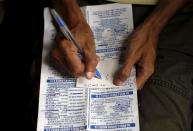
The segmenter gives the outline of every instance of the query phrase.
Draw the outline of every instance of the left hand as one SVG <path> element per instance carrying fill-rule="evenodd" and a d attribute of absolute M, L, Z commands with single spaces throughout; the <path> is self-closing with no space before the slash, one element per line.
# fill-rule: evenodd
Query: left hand
<path fill-rule="evenodd" d="M 136 66 L 136 80 L 138 89 L 141 89 L 150 76 L 153 74 L 154 70 L 155 63 L 156 57 L 156 47 L 158 39 L 158 35 L 144 26 L 142 25 L 141 25 L 133 32 L 129 38 L 128 45 L 126 52 L 125 60 L 123 65 L 117 73 L 114 78 L 114 84 L 119 86 L 123 84 L 125 80 L 129 77 L 131 70 L 133 66 Z"/>

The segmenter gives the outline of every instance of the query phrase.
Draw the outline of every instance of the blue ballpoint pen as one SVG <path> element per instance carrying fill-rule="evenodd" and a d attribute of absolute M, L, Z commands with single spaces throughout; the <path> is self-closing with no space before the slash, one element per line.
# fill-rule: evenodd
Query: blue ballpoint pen
<path fill-rule="evenodd" d="M 79 45 L 72 34 L 64 21 L 57 12 L 53 9 L 51 9 L 51 13 L 59 27 L 61 31 L 68 40 L 75 45 L 78 50 L 77 54 L 81 60 L 83 59 L 82 54 L 83 53 Z M 100 79 L 102 78 L 99 71 L 98 72 L 98 68 L 97 70 L 96 68 L 95 77 Z"/>

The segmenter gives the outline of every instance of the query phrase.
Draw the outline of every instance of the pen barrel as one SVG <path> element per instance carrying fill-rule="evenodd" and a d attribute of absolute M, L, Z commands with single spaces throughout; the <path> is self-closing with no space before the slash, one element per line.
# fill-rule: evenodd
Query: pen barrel
<path fill-rule="evenodd" d="M 83 58 L 83 57 L 81 53 L 79 52 L 77 52 L 77 56 L 79 57 L 82 62 Z"/>

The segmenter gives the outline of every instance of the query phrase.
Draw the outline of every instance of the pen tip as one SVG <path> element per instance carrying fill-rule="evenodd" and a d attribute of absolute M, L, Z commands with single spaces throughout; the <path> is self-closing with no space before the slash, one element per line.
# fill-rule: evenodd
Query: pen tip
<path fill-rule="evenodd" d="M 96 69 L 95 77 L 99 79 L 101 79 L 102 78 L 100 72 Z"/>

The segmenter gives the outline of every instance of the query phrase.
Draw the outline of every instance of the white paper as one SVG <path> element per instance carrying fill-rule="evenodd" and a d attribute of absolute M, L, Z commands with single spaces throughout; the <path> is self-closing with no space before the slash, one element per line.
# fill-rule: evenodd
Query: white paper
<path fill-rule="evenodd" d="M 77 88 L 75 87 L 76 83 L 76 79 L 75 78 L 71 78 L 68 76 L 63 76 L 52 67 L 52 62 L 51 64 L 49 55 L 51 47 L 56 43 L 54 43 L 56 32 L 56 30 L 52 23 L 52 21 L 50 13 L 48 8 L 47 7 L 44 11 L 44 36 L 43 51 L 42 58 L 41 79 L 40 84 L 39 105 L 38 122 L 37 131 L 74 131 L 85 130 L 86 128 L 86 104 L 87 90 L 84 88 Z"/>
<path fill-rule="evenodd" d="M 132 9 L 131 5 L 127 4 L 113 4 L 109 5 L 91 6 L 86 7 L 84 13 L 88 23 L 93 31 L 95 39 L 96 49 L 97 55 L 100 56 L 100 61 L 97 67 L 101 75 L 102 79 L 94 78 L 90 80 L 83 77 L 77 78 L 77 87 L 88 87 L 88 96 L 87 117 L 87 126 L 88 130 L 97 130 L 103 131 L 107 130 L 116 131 L 139 131 L 138 109 L 137 102 L 136 77 L 135 68 L 132 69 L 130 76 L 122 87 L 118 87 L 112 84 L 113 77 L 119 68 L 121 64 L 120 60 L 121 59 L 121 53 L 123 53 L 126 45 L 128 36 L 132 32 L 133 28 L 133 22 Z"/>
<path fill-rule="evenodd" d="M 125 40 L 127 36 L 133 30 L 132 18 L 130 15 L 132 16 L 131 5 L 112 4 L 110 5 L 105 5 L 89 7 L 85 7 L 85 14 L 92 11 L 90 9 L 98 8 L 101 10 L 109 10 L 113 9 L 117 10 L 118 15 L 126 10 L 130 10 L 126 13 L 128 13 L 129 19 L 123 18 L 122 22 L 125 22 L 125 25 L 128 25 L 126 30 L 128 34 L 125 34 L 125 27 L 122 31 L 122 35 L 116 35 L 116 40 L 115 44 L 110 42 L 110 39 L 106 38 L 106 34 L 107 34 L 109 38 L 112 34 L 108 34 L 109 29 L 106 31 L 105 27 L 104 29 L 107 33 L 104 33 L 105 40 L 107 44 L 105 47 L 97 46 L 99 42 L 105 43 L 103 39 L 102 41 L 97 37 L 95 37 L 96 44 L 96 48 L 99 52 L 97 54 L 102 58 L 99 64 L 99 69 L 103 76 L 105 82 L 99 82 L 97 86 L 94 81 L 92 88 L 89 88 L 89 84 L 87 84 L 83 87 L 76 87 L 76 79 L 63 74 L 63 75 L 58 72 L 53 68 L 52 63 L 49 56 L 50 50 L 55 43 L 54 43 L 56 32 L 56 30 L 52 23 L 52 18 L 48 8 L 45 8 L 44 13 L 44 39 L 42 59 L 41 79 L 40 84 L 39 104 L 38 119 L 37 131 L 98 131 L 139 131 L 138 108 L 137 99 L 137 95 L 135 79 L 135 71 L 134 67 L 131 74 L 124 87 L 116 87 L 111 83 L 114 71 L 118 69 L 119 65 L 119 56 L 121 50 L 114 52 L 100 52 L 99 50 L 109 49 L 112 51 L 112 49 L 120 49 L 124 46 L 119 43 Z M 94 17 L 88 18 L 88 14 L 86 18 L 88 21 L 96 19 Z M 91 25 L 91 28 L 95 26 L 96 21 Z M 100 68 L 100 65 L 105 68 Z M 93 16 L 90 13 L 89 16 Z M 122 9 L 115 9 L 120 8 Z"/>
<path fill-rule="evenodd" d="M 87 87 L 91 88 L 98 87 L 115 87 L 112 83 L 114 75 L 119 68 L 119 64 L 120 59 L 123 59 L 121 55 L 124 51 L 126 47 L 128 35 L 132 32 L 133 28 L 133 23 L 132 8 L 130 4 L 109 4 L 111 5 L 87 6 L 85 9 L 84 13 L 88 23 L 90 26 L 94 34 L 97 54 L 100 58 L 100 61 L 97 67 L 102 77 L 102 79 L 92 78 L 94 79 L 89 80 L 84 77 L 82 77 L 78 78 L 77 83 L 77 87 Z"/>
<path fill-rule="evenodd" d="M 88 130 L 97 130 L 104 131 L 108 130 L 115 131 L 139 131 L 138 115 L 138 109 L 135 96 L 137 95 L 135 89 L 124 87 L 126 88 L 94 88 L 96 89 L 90 88 L 88 91 L 88 98 L 89 96 L 88 103 L 89 104 L 88 109 L 87 126 Z M 134 84 L 136 83 L 132 83 L 130 84 Z"/>

